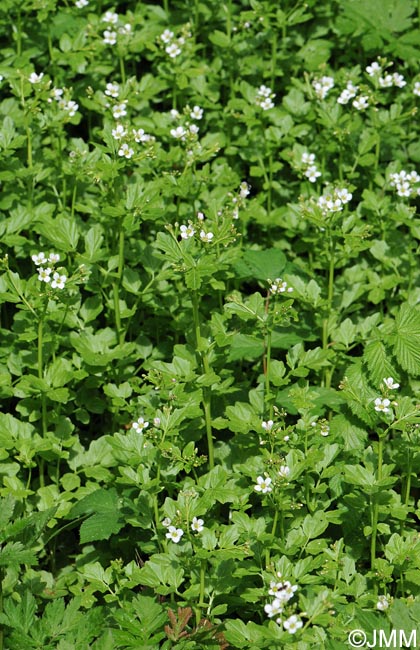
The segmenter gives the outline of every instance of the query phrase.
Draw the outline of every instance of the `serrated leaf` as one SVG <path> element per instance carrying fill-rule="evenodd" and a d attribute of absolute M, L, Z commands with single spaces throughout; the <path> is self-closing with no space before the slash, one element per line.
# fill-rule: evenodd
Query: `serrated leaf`
<path fill-rule="evenodd" d="M 384 378 L 391 377 L 395 377 L 397 373 L 390 361 L 390 352 L 386 348 L 382 341 L 378 340 L 374 340 L 366 344 L 363 355 L 363 359 L 367 365 L 372 382 L 379 387 Z"/>
<path fill-rule="evenodd" d="M 286 258 L 282 251 L 276 248 L 261 250 L 248 250 L 244 252 L 242 256 L 234 265 L 235 272 L 238 278 L 249 278 L 261 280 L 266 282 L 269 278 L 273 280 L 281 275 L 286 265 Z"/>
<path fill-rule="evenodd" d="M 109 538 L 112 534 L 116 534 L 123 527 L 124 523 L 120 518 L 119 503 L 119 498 L 116 490 L 112 488 L 111 490 L 100 489 L 87 496 L 74 506 L 70 513 L 70 518 L 75 518 L 85 514 L 91 515 L 82 523 L 80 530 L 80 539 L 81 543 L 85 543 Z"/>
<path fill-rule="evenodd" d="M 395 330 L 396 334 L 395 338 L 394 351 L 399 363 L 406 371 L 415 376 L 420 375 L 420 312 L 415 309 L 405 302 L 401 307 L 399 312 L 395 321 Z"/>
<path fill-rule="evenodd" d="M 23 544 L 20 542 L 7 542 L 0 550 L 0 566 L 18 566 L 21 564 L 35 564 L 37 561 L 36 557 L 33 551 L 24 548 Z"/>

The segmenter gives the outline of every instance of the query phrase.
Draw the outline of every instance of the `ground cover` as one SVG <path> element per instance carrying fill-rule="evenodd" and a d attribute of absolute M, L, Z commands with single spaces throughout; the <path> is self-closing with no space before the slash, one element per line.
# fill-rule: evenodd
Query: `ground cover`
<path fill-rule="evenodd" d="M 0 650 L 59 650 L 279 648 L 343 650 L 349 647 L 416 647 L 420 634 L 419 440 L 420 350 L 419 194 L 420 10 L 411 0 L 247 1 L 184 0 L 104 3 L 100 0 L 5 0 L 1 3 L 0 128 L 1 337 L 0 392 Z"/>

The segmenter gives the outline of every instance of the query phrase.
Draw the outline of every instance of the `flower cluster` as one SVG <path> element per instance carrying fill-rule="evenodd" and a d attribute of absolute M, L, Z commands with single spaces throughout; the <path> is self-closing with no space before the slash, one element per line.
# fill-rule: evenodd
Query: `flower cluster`
<path fill-rule="evenodd" d="M 51 91 L 50 96 L 48 99 L 48 103 L 57 102 L 58 109 L 65 111 L 69 117 L 73 117 L 77 113 L 79 106 L 75 101 L 69 98 L 69 91 L 64 88 L 56 88 L 54 87 Z"/>
<path fill-rule="evenodd" d="M 104 44 L 113 46 L 117 43 L 118 35 L 131 35 L 132 27 L 130 23 L 121 23 L 120 16 L 116 13 L 109 10 L 102 16 L 101 22 L 105 23 L 109 28 L 104 30 L 103 35 L 103 42 Z"/>
<path fill-rule="evenodd" d="M 276 580 L 270 582 L 270 587 L 268 593 L 269 596 L 273 596 L 274 600 L 264 606 L 264 610 L 269 618 L 274 618 L 276 623 L 281 626 L 291 634 L 295 633 L 304 625 L 298 616 L 293 614 L 283 621 L 282 616 L 289 600 L 291 600 L 298 588 L 297 585 L 293 585 L 288 581 L 274 581 Z M 281 573 L 276 575 L 281 579 Z"/>
<path fill-rule="evenodd" d="M 318 167 L 314 164 L 315 158 L 315 154 L 306 152 L 303 152 L 301 159 L 301 163 L 303 170 L 303 174 L 307 177 L 310 182 L 314 183 L 322 174 L 317 168 Z"/>
<path fill-rule="evenodd" d="M 312 427 L 318 427 L 318 430 L 321 436 L 326 437 L 328 437 L 330 433 L 330 427 L 327 421 L 328 420 L 323 419 L 319 421 L 312 421 L 311 424 Z"/>
<path fill-rule="evenodd" d="M 162 522 L 162 524 L 168 531 L 166 534 L 166 538 L 174 542 L 178 544 L 184 534 L 184 530 L 173 525 L 171 518 L 165 517 Z M 195 516 L 194 516 L 191 522 L 191 530 L 196 533 L 201 533 L 204 529 L 204 520 Z"/>
<path fill-rule="evenodd" d="M 269 290 L 271 294 L 276 295 L 284 293 L 289 293 L 293 292 L 293 287 L 289 287 L 287 282 L 282 280 L 282 278 L 277 278 L 273 281 L 269 279 L 267 281 L 270 285 Z"/>
<path fill-rule="evenodd" d="M 176 37 L 175 34 L 171 30 L 165 29 L 163 33 L 158 37 L 159 42 L 163 47 L 167 55 L 172 59 L 174 59 L 181 55 L 183 46 L 185 45 L 187 38 L 191 36 L 191 34 L 188 30 L 183 32 L 182 36 Z"/>
<path fill-rule="evenodd" d="M 318 98 L 325 99 L 330 90 L 334 87 L 334 79 L 329 76 L 324 76 L 319 79 L 313 79 L 312 85 Z"/>
<path fill-rule="evenodd" d="M 379 597 L 378 595 L 378 600 L 376 606 L 377 610 L 384 611 L 388 609 L 390 604 L 389 597 L 388 597 L 384 595 L 380 595 Z"/>
<path fill-rule="evenodd" d="M 55 270 L 54 266 L 59 262 L 60 258 L 59 254 L 51 252 L 47 258 L 44 252 L 40 252 L 40 253 L 32 255 L 32 260 L 38 268 L 38 280 L 47 284 L 53 289 L 63 290 L 67 281 L 67 276 Z M 48 266 L 44 265 L 48 264 Z"/>
<path fill-rule="evenodd" d="M 347 104 L 349 101 L 355 97 L 359 88 L 359 87 L 355 85 L 350 81 L 349 81 L 346 86 L 346 87 L 341 93 L 337 100 L 337 102 L 343 105 Z"/>
<path fill-rule="evenodd" d="M 385 74 L 383 77 L 383 67 L 376 61 L 366 67 L 366 71 L 369 76 L 377 80 L 378 84 L 380 88 L 396 87 L 403 88 L 407 83 L 402 75 L 396 72 L 389 74 Z"/>
<path fill-rule="evenodd" d="M 180 235 L 182 239 L 186 240 L 194 237 L 197 231 L 196 227 L 190 219 L 187 224 L 180 225 Z M 206 243 L 210 243 L 214 238 L 214 233 L 210 231 L 205 229 L 200 225 L 199 237 L 202 242 Z M 200 224 L 202 224 L 205 218 L 202 212 L 198 212 L 197 217 Z"/>
<path fill-rule="evenodd" d="M 263 110 L 269 110 L 275 106 L 273 100 L 276 96 L 269 87 L 265 86 L 266 85 L 261 85 L 257 90 L 256 100 L 256 104 Z"/>
<path fill-rule="evenodd" d="M 334 188 L 330 190 L 318 199 L 317 204 L 321 209 L 324 215 L 331 213 L 342 211 L 344 205 L 348 203 L 352 198 L 352 194 L 345 188 Z"/>
<path fill-rule="evenodd" d="M 420 175 L 415 171 L 407 172 L 403 170 L 398 173 L 392 173 L 390 176 L 390 185 L 396 188 L 398 196 L 403 197 L 411 197 L 420 195 L 420 188 L 414 186 L 420 182 Z"/>

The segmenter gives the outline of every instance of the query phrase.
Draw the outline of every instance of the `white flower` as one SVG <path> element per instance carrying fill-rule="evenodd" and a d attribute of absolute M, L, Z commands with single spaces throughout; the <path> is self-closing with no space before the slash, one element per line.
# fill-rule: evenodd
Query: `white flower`
<path fill-rule="evenodd" d="M 166 44 L 169 44 L 172 40 L 174 36 L 174 33 L 168 29 L 166 29 L 160 36 L 161 41 Z"/>
<path fill-rule="evenodd" d="M 58 101 L 58 105 L 60 109 L 65 111 L 68 113 L 69 117 L 73 117 L 76 113 L 77 112 L 79 107 L 77 103 L 75 101 L 71 100 L 67 100 L 61 97 Z"/>
<path fill-rule="evenodd" d="M 47 283 L 49 283 L 51 280 L 50 276 L 52 272 L 52 269 L 48 267 L 47 268 L 39 267 L 38 272 L 39 273 L 38 277 L 39 281 Z"/>
<path fill-rule="evenodd" d="M 203 109 L 196 105 L 193 108 L 190 112 L 190 118 L 193 119 L 197 120 L 201 120 L 203 116 Z"/>
<path fill-rule="evenodd" d="M 132 428 L 136 430 L 134 431 L 141 432 L 149 426 L 149 422 L 145 421 L 143 417 L 139 417 L 137 421 L 132 423 Z"/>
<path fill-rule="evenodd" d="M 181 54 L 181 48 L 174 42 L 166 46 L 165 50 L 167 54 L 168 54 L 170 58 L 175 58 Z"/>
<path fill-rule="evenodd" d="M 259 104 L 259 105 L 264 111 L 272 109 L 275 105 L 272 100 L 271 98 L 264 98 Z"/>
<path fill-rule="evenodd" d="M 295 615 L 291 615 L 287 620 L 283 622 L 283 626 L 285 630 L 286 630 L 291 634 L 292 634 L 296 633 L 298 629 L 300 629 L 303 625 L 302 621 Z"/>
<path fill-rule="evenodd" d="M 283 604 L 291 599 L 298 588 L 297 585 L 292 585 L 289 581 L 279 582 L 271 581 L 270 584 L 269 595 L 273 595 L 277 599 Z"/>
<path fill-rule="evenodd" d="M 102 18 L 101 21 L 110 24 L 116 25 L 118 22 L 118 14 L 114 12 L 110 11 L 107 11 Z"/>
<path fill-rule="evenodd" d="M 115 98 L 118 98 L 119 94 L 120 88 L 119 84 L 111 82 L 106 84 L 105 95 Z"/>
<path fill-rule="evenodd" d="M 271 284 L 270 288 L 270 292 L 274 294 L 278 294 L 287 292 L 289 293 L 293 292 L 293 288 L 288 286 L 287 282 L 282 280 L 281 278 L 277 278 L 273 281 L 268 280 Z"/>
<path fill-rule="evenodd" d="M 264 606 L 264 610 L 270 619 L 276 616 L 276 617 L 280 615 L 283 611 L 283 607 L 282 606 L 283 604 L 279 599 L 275 598 L 272 602 L 272 603 L 267 604 Z M 276 621 L 279 622 L 281 621 Z"/>
<path fill-rule="evenodd" d="M 198 519 L 197 517 L 193 517 L 192 523 L 191 524 L 191 528 L 193 531 L 198 533 L 203 531 L 204 527 L 204 523 L 203 519 Z"/>
<path fill-rule="evenodd" d="M 400 384 L 393 381 L 395 380 L 391 377 L 387 377 L 389 378 L 384 378 L 383 381 L 387 389 L 388 388 L 389 390 L 398 389 L 400 386 Z"/>
<path fill-rule="evenodd" d="M 244 199 L 249 195 L 250 191 L 250 187 L 248 183 L 244 181 L 240 183 L 240 196 L 243 200 Z"/>
<path fill-rule="evenodd" d="M 134 155 L 134 151 L 127 143 L 123 143 L 118 151 L 118 155 L 127 159 L 129 159 Z"/>
<path fill-rule="evenodd" d="M 270 420 L 266 421 L 262 421 L 262 423 L 261 425 L 264 430 L 268 432 L 271 431 L 272 428 L 274 424 L 273 420 Z"/>
<path fill-rule="evenodd" d="M 308 167 L 304 173 L 304 174 L 308 179 L 311 182 L 316 182 L 317 178 L 321 176 L 321 172 L 318 171 L 316 166 L 314 165 L 313 165 Z"/>
<path fill-rule="evenodd" d="M 270 477 L 264 478 L 262 476 L 258 476 L 260 477 L 257 477 L 257 485 L 254 486 L 254 490 L 258 492 L 265 494 L 272 491 L 272 489 L 271 485 L 272 481 Z"/>
<path fill-rule="evenodd" d="M 64 92 L 64 90 L 60 88 L 53 88 L 51 91 L 51 99 L 47 100 L 50 102 L 53 98 L 56 101 L 60 101 L 61 98 Z"/>
<path fill-rule="evenodd" d="M 52 279 L 51 286 L 52 288 L 63 289 L 67 280 L 67 276 L 63 275 L 61 275 L 57 272 L 54 272 L 53 277 L 53 281 Z"/>
<path fill-rule="evenodd" d="M 28 79 L 31 84 L 35 84 L 40 83 L 44 75 L 42 72 L 39 74 L 32 72 L 29 77 Z"/>
<path fill-rule="evenodd" d="M 379 397 L 374 400 L 375 407 L 375 411 L 380 412 L 386 413 L 390 412 L 389 404 L 390 406 L 390 400 L 386 398 L 381 398 Z"/>
<path fill-rule="evenodd" d="M 201 230 L 200 233 L 200 239 L 204 242 L 208 243 L 209 242 L 214 238 L 214 234 L 211 232 L 207 232 L 207 233 L 203 230 Z"/>
<path fill-rule="evenodd" d="M 150 141 L 154 139 L 151 135 L 145 133 L 143 129 L 133 129 L 132 131 L 134 138 L 137 143 L 146 142 Z"/>
<path fill-rule="evenodd" d="M 184 533 L 183 529 L 178 528 L 178 529 L 174 526 L 170 525 L 168 528 L 168 532 L 166 534 L 166 538 L 170 539 L 171 540 L 175 543 L 179 542 Z"/>
<path fill-rule="evenodd" d="M 286 479 L 289 477 L 290 473 L 290 469 L 287 465 L 283 465 L 281 466 L 280 467 L 278 473 L 281 478 Z"/>
<path fill-rule="evenodd" d="M 264 97 L 266 98 L 271 96 L 272 94 L 272 89 L 264 85 L 261 85 L 258 90 L 257 92 L 260 97 Z"/>
<path fill-rule="evenodd" d="M 337 196 L 343 204 L 348 203 L 352 198 L 352 194 L 346 189 L 348 188 L 336 188 L 335 191 L 336 196 Z"/>
<path fill-rule="evenodd" d="M 364 110 L 369 107 L 368 106 L 368 97 L 366 96 L 359 96 L 359 97 L 355 99 L 352 103 L 353 107 L 360 111 L 360 110 Z"/>
<path fill-rule="evenodd" d="M 323 76 L 320 80 L 316 79 L 311 83 L 314 89 L 316 94 L 320 99 L 324 99 L 328 93 L 334 86 L 334 78 L 327 76 Z"/>
<path fill-rule="evenodd" d="M 127 103 L 125 102 L 121 102 L 120 104 L 116 104 L 112 109 L 114 119 L 118 119 L 127 115 L 126 106 L 127 108 Z"/>
<path fill-rule="evenodd" d="M 161 421 L 159 417 L 155 417 L 153 420 L 153 423 L 155 427 L 159 427 L 161 423 Z"/>
<path fill-rule="evenodd" d="M 75 2 L 75 6 L 80 9 L 86 6 L 88 6 L 89 2 L 88 0 L 76 0 Z"/>
<path fill-rule="evenodd" d="M 169 528 L 170 524 L 171 526 L 172 521 L 169 517 L 165 517 L 162 522 L 162 525 L 165 527 Z"/>
<path fill-rule="evenodd" d="M 193 237 L 195 233 L 195 231 L 191 223 L 187 227 L 187 225 L 184 224 L 180 226 L 180 230 L 181 238 L 183 239 L 187 239 Z"/>
<path fill-rule="evenodd" d="M 416 81 L 414 84 L 413 93 L 414 94 L 417 96 L 420 96 L 420 81 Z"/>
<path fill-rule="evenodd" d="M 314 163 L 315 159 L 315 154 L 307 152 L 305 152 L 302 154 L 301 161 L 302 163 L 306 165 L 311 165 Z"/>
<path fill-rule="evenodd" d="M 382 69 L 378 62 L 376 62 L 376 61 L 366 67 L 366 71 L 370 77 L 380 74 L 382 71 Z"/>
<path fill-rule="evenodd" d="M 132 27 L 130 23 L 127 23 L 118 29 L 118 33 L 123 35 L 127 35 L 131 33 L 132 29 Z"/>
<path fill-rule="evenodd" d="M 48 257 L 48 262 L 52 264 L 58 263 L 60 259 L 60 255 L 57 253 L 50 253 Z"/>
<path fill-rule="evenodd" d="M 392 87 L 393 85 L 393 76 L 390 74 L 388 74 L 384 77 L 379 77 L 378 82 L 379 82 L 379 86 L 384 88 L 385 87 Z"/>
<path fill-rule="evenodd" d="M 339 97 L 338 96 L 337 102 L 341 104 L 346 104 L 354 97 L 355 97 L 358 90 L 358 86 L 355 86 L 352 82 L 348 82 L 346 87 L 342 92 Z"/>
<path fill-rule="evenodd" d="M 189 129 L 190 133 L 194 134 L 194 135 L 198 134 L 199 130 L 199 127 L 195 124 L 191 124 L 190 126 L 189 124 Z"/>
<path fill-rule="evenodd" d="M 115 31 L 105 30 L 103 34 L 103 43 L 111 45 L 115 45 L 117 41 L 117 34 Z"/>
<path fill-rule="evenodd" d="M 127 132 L 125 128 L 121 124 L 117 124 L 117 125 L 114 130 L 113 128 L 112 131 L 112 135 L 114 139 L 119 140 L 126 136 Z"/>
<path fill-rule="evenodd" d="M 173 137 L 177 139 L 185 139 L 186 131 L 183 126 L 178 126 L 178 127 L 171 129 L 170 133 L 172 136 Z"/>
<path fill-rule="evenodd" d="M 47 262 L 47 259 L 44 252 L 40 252 L 40 253 L 32 255 L 32 260 L 36 266 L 39 266 Z"/>
<path fill-rule="evenodd" d="M 378 597 L 378 601 L 376 605 L 376 608 L 381 611 L 384 611 L 388 609 L 390 604 L 388 599 L 386 596 L 382 595 Z"/>
<path fill-rule="evenodd" d="M 401 88 L 405 86 L 406 85 L 406 81 L 404 79 L 403 75 L 397 73 L 393 73 L 392 77 L 393 81 L 393 85 L 398 87 Z"/>

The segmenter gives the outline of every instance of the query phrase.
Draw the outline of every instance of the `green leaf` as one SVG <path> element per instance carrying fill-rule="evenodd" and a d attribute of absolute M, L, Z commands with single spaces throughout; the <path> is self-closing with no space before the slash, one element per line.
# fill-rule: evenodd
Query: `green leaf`
<path fill-rule="evenodd" d="M 390 352 L 386 348 L 382 341 L 378 340 L 373 340 L 366 344 L 363 355 L 363 359 L 366 363 L 373 383 L 378 387 L 385 377 L 395 377 L 397 373 L 390 360 Z"/>
<path fill-rule="evenodd" d="M 406 371 L 415 376 L 420 375 L 420 312 L 405 302 L 401 307 L 395 321 L 395 338 L 394 351 L 399 363 Z"/>
<path fill-rule="evenodd" d="M 100 489 L 85 497 L 71 509 L 70 518 L 75 518 L 85 514 L 91 515 L 82 523 L 80 530 L 80 540 L 82 544 L 103 539 L 108 539 L 113 534 L 117 534 L 124 524 L 120 517 L 119 502 L 119 498 L 115 489 L 111 488 L 110 490 Z"/>
<path fill-rule="evenodd" d="M 237 277 L 243 279 L 247 278 L 259 280 L 266 282 L 269 278 L 273 280 L 280 276 L 284 269 L 286 264 L 286 258 L 282 251 L 275 248 L 261 250 L 247 250 L 242 255 L 234 264 L 234 269 Z"/>

